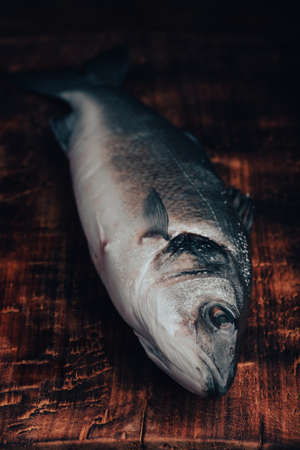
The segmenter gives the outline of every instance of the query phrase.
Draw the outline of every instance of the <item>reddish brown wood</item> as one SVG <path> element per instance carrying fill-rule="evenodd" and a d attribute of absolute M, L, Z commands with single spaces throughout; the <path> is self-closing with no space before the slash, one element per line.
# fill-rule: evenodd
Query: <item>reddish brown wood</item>
<path fill-rule="evenodd" d="M 97 52 L 123 42 L 131 48 L 133 61 L 145 67 L 132 72 L 127 84 L 128 91 L 159 111 L 175 124 L 190 130 L 201 138 L 220 174 L 226 182 L 251 194 L 256 206 L 255 222 L 251 240 L 253 257 L 253 299 L 236 378 L 228 394 L 220 399 L 202 400 L 185 391 L 157 369 L 144 354 L 133 334 L 114 310 L 92 266 L 75 207 L 66 160 L 51 135 L 47 119 L 61 110 L 59 105 L 34 95 L 20 93 L 12 89 L 3 91 L 0 112 L 0 232 L 1 236 L 0 271 L 0 437 L 1 448 L 68 449 L 124 448 L 229 449 L 255 449 L 296 448 L 300 447 L 299 424 L 299 322 L 297 315 L 299 304 L 299 174 L 299 132 L 296 119 L 297 106 L 294 97 L 299 79 L 292 70 L 294 56 L 292 44 L 283 46 L 248 33 L 232 34 L 92 32 L 70 35 L 8 36 L 0 40 L 1 69 L 14 71 L 35 68 L 51 68 L 80 63 Z"/>

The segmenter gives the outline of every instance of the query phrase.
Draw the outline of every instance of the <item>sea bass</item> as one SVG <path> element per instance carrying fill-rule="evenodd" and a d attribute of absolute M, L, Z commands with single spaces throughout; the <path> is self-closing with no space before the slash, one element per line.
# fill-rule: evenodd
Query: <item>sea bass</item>
<path fill-rule="evenodd" d="M 248 237 L 253 219 L 253 208 L 251 199 L 234 188 L 227 189 L 215 172 L 212 164 L 195 137 L 174 127 L 165 119 L 123 91 L 120 87 L 128 71 L 128 58 L 124 49 L 115 49 L 99 56 L 84 65 L 82 69 L 40 73 L 18 73 L 10 75 L 10 79 L 22 88 L 59 98 L 70 106 L 71 112 L 63 117 L 51 120 L 51 127 L 69 161 L 76 202 L 92 260 L 117 310 L 133 330 L 149 357 L 167 374 L 188 390 L 201 396 L 224 394 L 232 382 L 236 369 L 239 340 L 247 314 L 251 285 L 251 265 L 248 248 Z"/>

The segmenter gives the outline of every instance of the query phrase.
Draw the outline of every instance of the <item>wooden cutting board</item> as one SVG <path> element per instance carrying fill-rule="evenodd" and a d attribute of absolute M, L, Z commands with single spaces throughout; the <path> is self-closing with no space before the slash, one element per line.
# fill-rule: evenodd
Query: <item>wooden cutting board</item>
<path fill-rule="evenodd" d="M 66 32 L 57 34 L 9 35 L 0 38 L 0 68 L 9 71 L 56 68 L 79 64 L 100 51 L 122 42 L 130 48 L 133 63 L 141 66 L 131 71 L 126 87 L 130 93 L 154 108 L 176 125 L 185 128 L 199 137 L 224 180 L 252 196 L 255 204 L 255 221 L 251 239 L 253 262 L 253 299 L 235 381 L 229 392 L 222 398 L 203 400 L 185 391 L 160 371 L 146 356 L 132 332 L 115 311 L 92 265 L 74 203 L 67 162 L 51 134 L 48 124 L 49 117 L 61 112 L 61 106 L 47 99 L 6 88 L 1 90 L 0 125 L 0 448 L 67 449 L 277 449 L 300 448 L 298 391 L 299 385 L 299 272 L 299 127 L 295 116 L 299 108 L 295 98 L 298 80 L 293 71 L 294 49 L 283 42 L 274 42 L 253 34 L 160 32 Z"/>

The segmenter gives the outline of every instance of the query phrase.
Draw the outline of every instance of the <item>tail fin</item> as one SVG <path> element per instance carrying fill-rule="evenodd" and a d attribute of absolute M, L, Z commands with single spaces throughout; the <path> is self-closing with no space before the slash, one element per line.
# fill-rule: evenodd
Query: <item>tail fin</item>
<path fill-rule="evenodd" d="M 24 90 L 40 93 L 49 96 L 65 99 L 67 98 L 61 94 L 74 90 L 100 86 L 107 86 L 116 87 L 122 84 L 129 69 L 128 54 L 125 48 L 118 47 L 103 53 L 86 63 L 78 70 L 68 69 L 55 71 L 35 72 L 23 72 L 8 74 L 0 74 L 0 81 L 4 81 L 17 86 Z M 52 130 L 63 150 L 67 153 L 70 139 L 74 126 L 74 121 L 75 117 L 74 113 L 70 113 L 62 117 L 50 120 Z"/>
<path fill-rule="evenodd" d="M 38 72 L 23 72 L 8 74 L 1 74 L 0 78 L 25 90 L 36 92 L 49 96 L 60 97 L 61 92 L 92 86 L 110 86 L 115 87 L 121 85 L 125 78 L 129 67 L 128 54 L 125 48 L 121 47 L 117 47 L 109 51 L 102 53 L 83 65 L 81 70 L 65 69 L 65 70 Z"/>

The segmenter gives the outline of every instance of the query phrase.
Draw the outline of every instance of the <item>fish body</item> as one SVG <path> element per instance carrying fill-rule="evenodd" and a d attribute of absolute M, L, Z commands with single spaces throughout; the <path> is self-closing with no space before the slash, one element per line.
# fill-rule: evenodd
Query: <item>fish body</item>
<path fill-rule="evenodd" d="M 197 139 L 172 126 L 169 122 L 118 87 L 126 73 L 126 57 L 118 51 L 112 51 L 87 64 L 83 72 L 64 75 L 20 75 L 17 81 L 23 87 L 59 97 L 70 105 L 72 112 L 65 117 L 51 122 L 52 130 L 68 156 L 77 206 L 93 262 L 117 310 L 134 331 L 149 357 L 163 370 L 188 390 L 202 396 L 225 393 L 232 381 L 236 367 L 239 337 L 249 302 L 251 279 L 251 266 L 248 250 L 247 237 L 252 221 L 252 205 L 250 199 L 233 188 L 228 190 L 219 178 Z"/>

